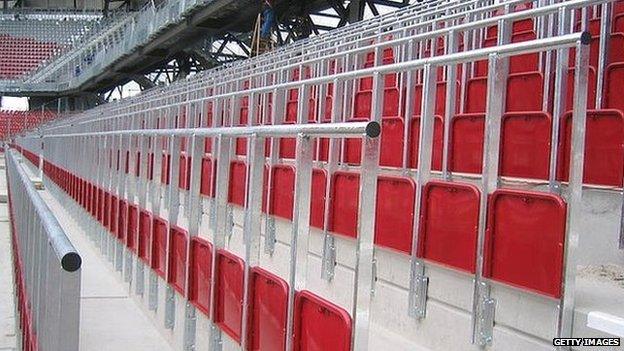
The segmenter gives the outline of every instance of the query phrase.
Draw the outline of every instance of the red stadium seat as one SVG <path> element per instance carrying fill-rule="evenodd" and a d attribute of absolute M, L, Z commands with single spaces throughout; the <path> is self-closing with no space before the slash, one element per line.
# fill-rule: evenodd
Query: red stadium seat
<path fill-rule="evenodd" d="M 258 267 L 254 267 L 251 271 L 249 290 L 250 296 L 250 303 L 248 312 L 249 318 L 249 323 L 248 340 L 249 350 L 285 350 L 288 297 L 288 284 L 282 279 Z"/>
<path fill-rule="evenodd" d="M 212 245 L 206 240 L 199 237 L 192 237 L 190 247 L 190 256 L 189 295 L 189 299 L 196 308 L 208 316 L 210 313 L 210 292 L 212 276 Z"/>
<path fill-rule="evenodd" d="M 621 92 L 624 91 L 624 63 L 616 63 L 608 66 L 606 75 L 605 86 L 605 108 L 616 109 L 624 111 L 624 99 L 621 98 Z"/>
<path fill-rule="evenodd" d="M 272 167 L 271 183 L 272 194 L 269 206 L 269 214 L 289 220 L 292 220 L 293 212 L 295 177 L 295 168 L 287 165 L 277 165 Z"/>
<path fill-rule="evenodd" d="M 475 173 L 477 174 L 482 172 L 483 152 L 483 143 L 485 123 L 485 115 L 481 113 L 463 114 L 454 117 L 451 122 L 449 144 L 449 170 L 454 172 L 469 173 Z"/>
<path fill-rule="evenodd" d="M 514 190 L 498 190 L 490 196 L 488 215 L 488 227 L 485 244 L 484 276 L 510 285 L 556 298 L 561 297 L 561 286 L 566 228 L 566 203 L 559 197 L 552 194 L 529 192 Z"/>
<path fill-rule="evenodd" d="M 322 351 L 326 350 L 339 351 L 351 351 L 351 346 L 352 325 L 350 316 L 346 311 L 330 302 L 319 297 L 308 291 L 301 291 L 296 294 L 294 317 L 294 350 Z"/>
<path fill-rule="evenodd" d="M 240 206 L 245 206 L 246 190 L 246 182 L 247 166 L 244 162 L 240 161 L 233 161 L 230 165 L 230 173 L 229 192 L 228 201 L 233 204 Z"/>
<path fill-rule="evenodd" d="M 442 116 L 445 116 L 446 106 L 446 91 L 447 81 L 438 81 L 436 87 L 436 104 L 434 110 L 434 114 Z M 417 84 L 415 90 L 414 109 L 413 116 L 418 116 L 422 114 L 422 95 L 423 85 L 421 84 Z M 460 102 L 461 94 L 460 95 L 461 89 L 460 83 L 458 80 L 456 83 L 456 100 L 455 104 L 456 108 L 456 112 L 459 111 Z"/>
<path fill-rule="evenodd" d="M 169 241 L 168 274 L 168 283 L 172 285 L 180 294 L 185 295 L 186 273 L 186 267 L 188 235 L 187 231 L 173 225 L 170 230 Z"/>
<path fill-rule="evenodd" d="M 359 174 L 346 172 L 337 172 L 333 174 L 332 188 L 331 192 L 329 229 L 335 233 L 354 238 L 357 236 L 357 225 L 359 197 Z"/>
<path fill-rule="evenodd" d="M 205 156 L 202 160 L 200 193 L 205 196 L 211 197 L 215 196 L 216 177 L 213 176 L 214 166 L 216 169 L 216 161 L 213 167 L 213 159 L 207 156 Z"/>
<path fill-rule="evenodd" d="M 157 274 L 163 278 L 165 277 L 167 262 L 167 251 L 166 253 L 168 239 L 167 222 L 160 218 L 153 218 L 152 227 L 152 238 L 151 261 L 151 267 Z"/>
<path fill-rule="evenodd" d="M 624 176 L 624 115 L 621 110 L 589 110 L 587 115 L 586 128 L 584 170 L 583 182 L 587 184 L 622 187 Z M 568 112 L 562 119 L 561 124 L 559 151 L 558 179 L 566 182 L 569 178 L 572 126 L 572 113 Z"/>
<path fill-rule="evenodd" d="M 501 128 L 501 139 L 500 160 L 499 169 L 502 176 L 525 178 L 544 179 L 548 179 L 550 160 L 550 156 L 552 125 L 552 119 L 550 115 L 542 112 L 514 112 L 512 113 L 507 113 L 503 116 Z"/>
<path fill-rule="evenodd" d="M 142 209 L 139 214 L 138 231 L 138 256 L 146 263 L 151 262 L 151 253 L 150 249 L 152 234 L 152 217 L 150 213 Z"/>
<path fill-rule="evenodd" d="M 378 179 L 378 184 L 376 208 L 375 235 L 375 244 L 381 246 L 409 254 L 412 246 L 414 217 L 415 189 L 416 185 L 412 178 L 380 176 Z"/>
<path fill-rule="evenodd" d="M 179 183 L 178 185 L 180 189 L 185 190 L 190 190 L 191 175 L 191 157 L 184 152 L 182 152 L 180 156 L 179 167 Z"/>
<path fill-rule="evenodd" d="M 117 203 L 119 203 L 119 211 L 118 218 L 115 235 L 120 241 L 125 243 L 126 239 L 125 237 L 127 229 L 126 226 L 127 222 L 128 210 L 128 204 L 126 200 L 121 200 Z"/>
<path fill-rule="evenodd" d="M 217 251 L 217 286 L 215 306 L 215 322 L 225 333 L 238 342 L 240 342 L 241 334 L 243 289 L 244 261 L 232 254 L 224 250 Z"/>
<path fill-rule="evenodd" d="M 543 100 L 544 82 L 543 75 L 538 72 L 510 74 L 507 83 L 506 111 L 510 112 L 523 111 L 538 111 L 542 110 Z M 468 83 L 465 109 L 466 113 L 484 113 L 486 110 L 487 88 L 487 77 L 472 78 Z"/>
<path fill-rule="evenodd" d="M 442 168 L 443 149 L 444 137 L 444 121 L 443 117 L 436 115 L 434 118 L 434 126 L 432 158 L 432 170 L 441 170 Z M 420 141 L 420 116 L 417 116 L 411 119 L 410 126 L 409 137 L 410 137 L 409 160 L 409 167 L 414 169 L 418 168 L 418 161 Z"/>
<path fill-rule="evenodd" d="M 327 171 L 320 169 L 313 169 L 312 179 L 311 202 L 310 225 L 323 230 L 324 225 L 325 207 L 327 180 Z"/>
<path fill-rule="evenodd" d="M 474 185 L 437 181 L 430 181 L 423 190 L 423 201 L 419 239 L 418 256 L 439 264 L 471 273 L 475 272 L 480 193 Z"/>
<path fill-rule="evenodd" d="M 133 252 L 137 253 L 137 243 L 138 239 L 137 237 L 139 226 L 139 210 L 138 206 L 130 204 L 128 208 L 128 217 L 126 231 L 126 246 Z"/>
<path fill-rule="evenodd" d="M 403 160 L 404 130 L 404 124 L 402 118 L 383 118 L 381 122 L 382 129 L 381 138 L 381 146 L 379 160 L 380 166 L 395 167 L 401 167 Z M 345 140 L 343 154 L 344 162 L 349 164 L 358 165 L 361 163 L 361 158 L 362 144 L 361 139 L 347 138 Z"/>

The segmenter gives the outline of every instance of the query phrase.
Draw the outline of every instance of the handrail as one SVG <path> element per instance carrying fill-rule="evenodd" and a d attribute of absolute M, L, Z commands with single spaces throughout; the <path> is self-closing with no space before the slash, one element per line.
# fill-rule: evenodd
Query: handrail
<path fill-rule="evenodd" d="M 18 299 L 21 324 L 20 342 L 24 349 L 36 349 L 36 345 L 41 345 L 47 350 L 57 351 L 78 350 L 79 346 L 81 257 L 49 208 L 38 193 L 16 157 L 16 150 L 10 148 L 6 153 L 10 211 L 14 256 L 16 294 Z"/>

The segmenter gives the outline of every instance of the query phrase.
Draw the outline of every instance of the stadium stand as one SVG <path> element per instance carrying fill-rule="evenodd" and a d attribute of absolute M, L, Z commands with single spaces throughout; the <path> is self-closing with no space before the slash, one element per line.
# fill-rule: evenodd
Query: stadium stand
<path fill-rule="evenodd" d="M 244 61 L 232 63 L 113 104 L 105 104 L 72 117 L 47 123 L 40 131 L 14 138 L 9 143 L 37 167 L 41 164 L 46 184 L 75 211 L 79 222 L 177 349 L 306 350 L 470 350 L 486 346 L 492 350 L 552 350 L 552 338 L 606 335 L 586 327 L 588 311 L 608 308 L 609 313 L 624 315 L 617 292 L 589 287 L 577 267 L 621 262 L 621 197 L 624 175 L 624 115 L 621 108 L 624 55 L 621 46 L 624 1 L 591 0 L 486 2 L 474 1 L 429 1 L 311 38 Z M 36 344 L 37 330 L 25 334 L 26 343 Z"/>
<path fill-rule="evenodd" d="M 0 80 L 14 81 L 24 77 L 28 76 L 41 67 L 48 65 L 55 59 L 67 52 L 98 26 L 102 16 L 98 13 L 87 13 L 83 12 L 79 14 L 69 11 L 65 12 L 61 11 L 50 14 L 35 11 L 31 13 L 21 13 L 17 14 L 7 13 L 0 14 Z"/>

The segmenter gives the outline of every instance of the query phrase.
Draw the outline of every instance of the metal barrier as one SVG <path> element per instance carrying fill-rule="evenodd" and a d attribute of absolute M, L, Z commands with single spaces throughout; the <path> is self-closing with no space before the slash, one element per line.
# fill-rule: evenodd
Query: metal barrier
<path fill-rule="evenodd" d="M 222 248 L 236 249 L 235 222 L 242 228 L 245 275 L 241 327 L 237 336 L 243 350 L 247 342 L 250 268 L 258 268 L 259 239 L 264 236 L 262 257 L 273 259 L 285 245 L 290 250 L 288 311 L 293 311 L 293 293 L 313 280 L 298 276 L 306 253 L 323 263 L 315 280 L 333 300 L 345 296 L 345 290 L 326 292 L 337 285 L 358 291 L 354 302 L 340 301 L 356 320 L 352 343 L 357 351 L 368 349 L 370 304 L 403 305 L 381 321 L 437 331 L 448 310 L 465 312 L 471 335 L 452 344 L 496 345 L 496 336 L 515 329 L 541 347 L 553 336 L 572 337 L 578 245 L 587 235 L 583 177 L 588 106 L 594 105 L 588 96 L 589 78 L 590 36 L 575 29 L 577 19 L 583 29 L 589 12 L 599 6 L 609 11 L 609 1 L 575 0 L 513 12 L 510 7 L 527 1 L 501 3 L 464 2 L 475 8 L 456 7 L 460 14 L 432 11 L 441 17 L 427 18 L 429 9 L 376 26 L 374 20 L 359 27 L 361 34 L 344 29 L 345 42 L 330 35 L 327 47 L 313 40 L 159 90 L 155 90 L 120 103 L 109 104 L 42 129 L 43 134 L 19 139 L 16 143 L 42 156 L 46 174 L 65 188 L 84 208 L 83 223 L 138 295 L 144 295 L 149 309 L 162 313 L 166 329 L 184 329 L 184 349 L 192 350 L 196 341 L 196 303 L 190 295 L 190 239 L 183 246 L 187 251 L 177 251 L 177 242 L 166 239 L 174 234 L 212 237 L 211 272 L 215 272 L 217 251 Z M 426 255 L 422 248 L 427 242 L 428 211 L 431 189 L 445 188 L 445 193 L 467 196 L 450 210 L 472 208 L 469 220 L 461 234 L 472 235 L 475 243 L 467 243 L 463 265 Z M 414 201 L 401 214 L 406 223 L 400 248 L 375 241 L 374 258 L 392 268 L 379 273 L 370 261 L 373 250 L 371 232 L 379 219 L 376 206 L 387 202 L 376 197 L 376 176 L 403 180 L 412 190 L 404 195 Z M 518 234 L 533 240 L 523 243 L 535 250 L 548 245 L 558 260 L 536 262 L 541 267 L 554 267 L 545 275 L 530 269 L 533 263 L 511 255 L 496 263 L 492 257 L 493 236 L 504 237 L 516 229 L 504 215 L 515 214 L 533 204 L 545 205 L 536 226 Z M 293 205 L 287 237 L 276 228 L 280 225 L 268 206 L 280 185 L 274 184 L 274 169 L 289 167 L 298 175 L 293 182 Z M 478 170 L 458 170 L 451 165 L 453 121 L 482 122 L 471 136 L 482 137 L 472 147 Z M 518 129 L 504 129 L 519 117 L 522 127 L 540 131 L 542 165 L 539 175 L 507 171 L 504 155 L 523 152 L 537 138 Z M 321 185 L 324 205 L 314 238 L 324 244 L 311 254 L 299 240 L 308 236 L 310 165 L 325 172 L 327 181 Z M 344 173 L 352 177 L 347 192 L 358 193 L 356 229 L 346 234 L 328 223 L 343 216 L 329 209 L 339 195 L 331 192 L 345 186 Z M 138 240 L 139 230 L 134 227 L 123 233 L 101 214 L 111 212 L 117 218 L 128 218 L 133 211 L 146 211 L 147 233 L 165 238 L 150 238 L 145 250 L 158 257 L 141 258 L 126 239 Z M 510 83 L 512 63 L 526 56 L 539 58 L 535 69 L 540 82 L 519 88 Z M 373 121 L 371 137 L 380 131 L 381 154 L 373 157 L 347 136 L 364 132 L 365 119 Z M 531 30 L 549 28 L 539 39 L 517 42 L 511 40 L 515 22 L 531 19 Z M 537 305 L 546 307 L 553 320 L 539 320 L 540 331 L 514 318 Z M 369 78 L 370 107 L 365 117 L 356 116 L 358 89 Z M 378 279 L 388 281 L 405 295 L 395 298 L 373 296 Z M 386 116 L 385 83 L 390 78 L 400 99 L 391 101 L 397 115 Z M 205 309 L 212 326 L 212 351 L 220 346 L 221 331 L 213 309 Z M 509 104 L 528 101 L 533 95 L 540 97 L 532 107 L 509 112 Z M 461 88 L 449 83 L 446 91 L 438 90 L 439 73 L 452 83 L 460 75 Z M 482 101 L 479 111 L 465 117 L 464 103 Z M 534 235 L 555 221 L 557 226 L 548 240 Z M 283 141 L 294 136 L 298 132 L 296 153 L 285 156 L 281 151 L 294 149 Z M 293 316 L 289 313 L 284 342 L 292 344 Z M 482 84 L 476 96 L 467 97 L 468 80 Z M 524 144 L 506 148 L 505 139 L 519 134 Z M 397 62 L 383 64 L 383 52 L 392 48 Z M 342 268 L 355 276 L 354 285 L 343 284 L 347 275 L 337 276 Z M 433 53 L 441 39 L 445 45 L 441 55 L 424 55 L 427 48 Z M 214 307 L 216 280 L 211 279 L 209 304 Z M 497 38 L 491 46 L 479 43 L 489 33 Z M 455 247 L 457 239 L 439 242 L 444 250 Z M 333 127 L 339 130 L 325 145 L 322 140 Z M 492 267 L 516 270 L 508 275 L 492 272 Z M 398 130 L 383 129 L 387 120 L 397 122 Z M 504 231 L 496 227 L 498 216 L 509 225 Z M 601 187 L 616 194 L 619 182 Z M 463 318 L 457 317 L 458 333 L 464 336 Z M 356 266 L 347 248 L 358 249 Z M 514 206 L 497 210 L 501 198 Z M 436 124 L 442 122 L 444 127 L 436 142 Z M 387 164 L 388 150 L 393 155 L 400 161 Z M 373 52 L 375 62 L 368 66 L 363 61 Z M 533 124 L 535 112 L 547 126 Z M 432 218 L 446 221 L 455 211 Z M 567 178 L 557 173 L 560 167 L 570 170 Z M 607 44 L 593 46 L 603 56 Z M 182 317 L 174 312 L 176 305 L 185 308 Z M 509 250 L 523 246 L 503 241 Z M 187 252 L 181 265 L 176 252 Z M 387 259 L 405 258 L 403 266 Z M 479 77 L 475 73 L 479 68 L 490 73 Z M 447 307 L 432 309 L 439 300 Z M 400 202 L 401 192 L 389 201 Z M 381 248 L 399 251 L 392 256 Z M 185 272 L 175 270 L 178 264 L 187 268 Z M 452 279 L 439 273 L 452 271 Z M 436 151 L 442 156 L 435 167 Z M 511 218 L 525 224 L 526 218 Z M 538 214 L 529 210 L 527 218 Z"/>
<path fill-rule="evenodd" d="M 40 196 L 20 164 L 15 150 L 9 149 L 5 154 L 7 166 L 7 175 L 11 218 L 16 290 L 21 331 L 21 345 L 25 350 L 78 351 L 79 341 L 79 329 L 81 258 L 52 213 Z"/>

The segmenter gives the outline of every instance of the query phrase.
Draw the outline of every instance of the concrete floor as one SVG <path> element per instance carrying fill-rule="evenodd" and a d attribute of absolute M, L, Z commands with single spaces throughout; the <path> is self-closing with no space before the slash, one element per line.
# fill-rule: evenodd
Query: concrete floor
<path fill-rule="evenodd" d="M 72 218 L 69 213 L 47 189 L 38 192 L 55 215 L 82 258 L 81 277 L 80 351 L 117 351 L 121 350 L 138 351 L 167 351 L 172 349 L 166 340 L 130 296 L 127 286 L 121 282 L 109 263 L 100 254 L 87 238 L 86 234 Z M 14 350 L 16 345 L 12 268 L 11 255 L 0 254 L 0 351 Z M 0 202 L 0 253 L 10 253 L 10 241 L 7 205 Z M 0 197 L 3 190 L 6 194 L 5 172 L 0 171 Z M 33 181 L 36 177 L 29 167 L 24 167 Z"/>
<path fill-rule="evenodd" d="M 4 155 L 0 153 L 0 351 L 12 351 L 16 349 L 15 323 L 15 314 L 13 269 L 12 258 L 8 206 L 6 202 L 7 191 L 4 166 Z"/>

